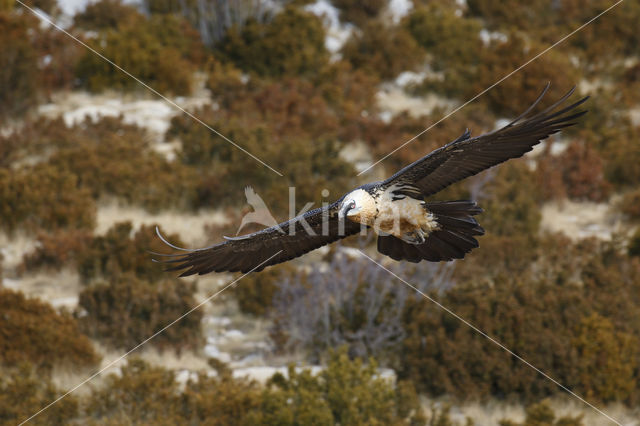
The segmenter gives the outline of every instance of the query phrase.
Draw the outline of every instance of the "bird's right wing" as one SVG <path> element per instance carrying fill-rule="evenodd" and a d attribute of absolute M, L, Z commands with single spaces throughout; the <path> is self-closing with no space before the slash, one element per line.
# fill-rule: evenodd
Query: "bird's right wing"
<path fill-rule="evenodd" d="M 314 209 L 304 214 L 275 226 L 243 236 L 231 238 L 225 237 L 226 241 L 209 247 L 198 249 L 184 249 L 174 246 L 168 242 L 158 233 L 159 237 L 170 247 L 185 252 L 177 254 L 154 254 L 163 258 L 156 262 L 170 265 L 167 270 L 184 270 L 180 276 L 201 275 L 211 272 L 242 272 L 259 271 L 268 266 L 288 261 L 327 244 L 357 233 L 361 230 L 361 225 L 348 220 L 338 220 L 339 201 L 327 207 Z"/>

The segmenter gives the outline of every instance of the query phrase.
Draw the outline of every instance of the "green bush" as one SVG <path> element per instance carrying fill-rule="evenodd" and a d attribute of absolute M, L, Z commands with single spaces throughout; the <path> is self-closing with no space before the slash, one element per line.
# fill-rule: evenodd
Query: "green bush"
<path fill-rule="evenodd" d="M 80 293 L 79 306 L 81 314 L 79 320 L 81 328 L 90 336 L 98 339 L 111 347 L 129 349 L 146 339 L 184 314 L 197 304 L 194 298 L 195 286 L 176 280 L 167 280 L 153 284 L 139 279 L 132 275 L 124 275 L 107 283 L 97 283 L 86 288 Z M 162 349 L 171 348 L 178 350 L 196 348 L 201 344 L 200 325 L 202 314 L 201 310 L 196 310 L 157 336 L 148 343 Z"/>
<path fill-rule="evenodd" d="M 100 360 L 88 338 L 81 333 L 75 320 L 66 314 L 59 314 L 49 305 L 36 299 L 27 299 L 22 293 L 6 289 L 0 289 L 0 351 L 0 364 L 7 366 L 16 366 L 23 362 L 27 362 L 41 369 L 49 370 L 55 366 L 79 368 L 87 368 L 96 366 Z"/>
<path fill-rule="evenodd" d="M 327 63 L 329 56 L 324 44 L 324 30 L 321 20 L 313 14 L 303 11 L 290 5 L 268 22 L 261 23 L 251 17 L 242 27 L 231 27 L 216 48 L 223 56 L 245 72 L 252 72 L 265 77 L 300 76 L 314 74 Z"/>
<path fill-rule="evenodd" d="M 382 79 L 392 79 L 401 72 L 415 68 L 423 61 L 424 54 L 410 34 L 401 26 L 389 26 L 377 21 L 371 21 L 364 26 L 360 32 L 354 32 L 350 38 L 343 47 L 341 52 L 345 60 L 351 63 L 353 67 L 378 76 Z"/>

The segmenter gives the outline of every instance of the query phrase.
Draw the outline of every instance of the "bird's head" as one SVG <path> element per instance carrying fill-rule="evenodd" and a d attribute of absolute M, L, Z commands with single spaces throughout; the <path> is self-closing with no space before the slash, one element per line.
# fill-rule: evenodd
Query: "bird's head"
<path fill-rule="evenodd" d="M 358 189 L 346 195 L 343 201 L 342 201 L 338 215 L 340 219 L 347 218 L 355 222 L 361 222 L 366 223 L 370 220 L 375 219 L 375 213 L 376 209 L 375 205 L 375 201 L 371 195 L 362 189 Z"/>

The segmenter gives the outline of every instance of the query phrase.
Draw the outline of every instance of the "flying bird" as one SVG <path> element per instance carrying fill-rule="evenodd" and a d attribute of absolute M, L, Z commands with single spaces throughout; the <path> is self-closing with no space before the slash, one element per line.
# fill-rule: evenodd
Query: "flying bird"
<path fill-rule="evenodd" d="M 181 276 L 214 272 L 242 272 L 259 271 L 269 266 L 285 262 L 318 248 L 370 228 L 377 233 L 377 250 L 397 261 L 419 262 L 423 260 L 435 262 L 461 259 L 479 244 L 475 237 L 483 235 L 484 231 L 475 218 L 483 210 L 471 200 L 428 202 L 424 199 L 452 184 L 512 158 L 520 157 L 550 135 L 574 124 L 574 120 L 586 113 L 575 109 L 589 98 L 583 98 L 567 106 L 561 106 L 574 93 L 575 87 L 550 107 L 536 113 L 531 113 L 549 89 L 548 83 L 538 98 L 525 112 L 505 126 L 489 133 L 473 137 L 468 129 L 461 136 L 402 169 L 386 180 L 363 185 L 346 194 L 330 205 L 312 210 L 283 223 L 240 237 L 225 237 L 226 241 L 202 249 L 186 249 L 173 246 L 158 233 L 159 237 L 169 246 L 183 252 L 178 254 L 156 254 L 164 257 L 159 262 L 168 264 L 167 270 L 183 271 Z"/>

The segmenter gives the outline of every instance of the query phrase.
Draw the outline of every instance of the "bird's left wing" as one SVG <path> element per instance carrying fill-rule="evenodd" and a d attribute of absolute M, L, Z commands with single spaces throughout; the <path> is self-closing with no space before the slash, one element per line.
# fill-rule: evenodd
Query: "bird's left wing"
<path fill-rule="evenodd" d="M 172 245 L 158 234 L 163 241 L 172 248 L 184 251 L 183 253 L 169 255 L 153 253 L 163 258 L 155 261 L 169 265 L 167 271 L 184 270 L 180 276 L 200 275 L 212 272 L 242 272 L 259 271 L 268 266 L 278 264 L 300 256 L 312 250 L 359 232 L 361 228 L 359 224 L 346 220 L 339 220 L 338 215 L 339 201 L 327 207 L 318 208 L 278 225 L 247 235 L 231 238 L 225 237 L 227 241 L 201 249 L 183 249 Z"/>
<path fill-rule="evenodd" d="M 424 197 L 434 194 L 452 184 L 512 158 L 517 158 L 528 152 L 543 139 L 565 127 L 575 124 L 573 121 L 587 112 L 573 110 L 589 98 L 587 96 L 568 106 L 558 109 L 561 105 L 574 92 L 575 86 L 558 101 L 541 112 L 531 115 L 530 113 L 541 100 L 549 88 L 548 83 L 540 96 L 524 113 L 507 125 L 495 131 L 473 138 L 468 130 L 456 140 L 436 150 L 419 160 L 404 168 L 382 183 L 383 188 L 395 185 L 409 187 L 408 191 L 419 190 Z"/>

